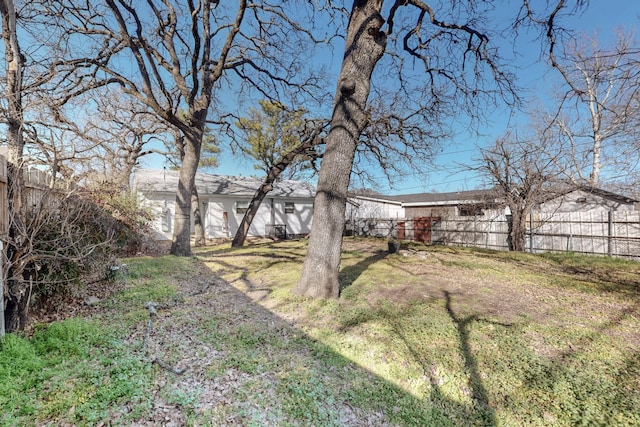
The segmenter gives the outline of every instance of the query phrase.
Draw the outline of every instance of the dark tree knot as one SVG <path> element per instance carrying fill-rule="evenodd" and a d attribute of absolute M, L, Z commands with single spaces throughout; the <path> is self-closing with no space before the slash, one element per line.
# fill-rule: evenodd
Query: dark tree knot
<path fill-rule="evenodd" d="M 356 85 L 354 80 L 350 79 L 346 79 L 341 82 L 340 89 L 341 94 L 345 97 L 348 97 L 352 95 L 355 91 L 355 89 Z"/>

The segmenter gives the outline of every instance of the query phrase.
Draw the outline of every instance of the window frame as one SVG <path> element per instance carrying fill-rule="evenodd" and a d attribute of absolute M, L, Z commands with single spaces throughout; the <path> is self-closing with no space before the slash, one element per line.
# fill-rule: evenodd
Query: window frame
<path fill-rule="evenodd" d="M 287 201 L 285 202 L 284 203 L 284 213 L 287 214 L 294 214 L 296 210 L 295 207 L 295 202 L 291 201 Z"/>
<path fill-rule="evenodd" d="M 462 204 L 458 206 L 458 214 L 460 217 L 483 216 L 485 215 L 484 206 L 480 204 Z"/>
<path fill-rule="evenodd" d="M 244 214 L 248 210 L 250 203 L 250 201 L 242 200 L 240 201 L 236 201 L 235 204 L 235 212 L 238 214 Z"/>

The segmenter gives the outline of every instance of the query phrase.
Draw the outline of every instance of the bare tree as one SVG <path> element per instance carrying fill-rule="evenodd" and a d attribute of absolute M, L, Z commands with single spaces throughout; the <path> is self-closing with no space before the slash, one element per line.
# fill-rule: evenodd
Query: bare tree
<path fill-rule="evenodd" d="M 603 169 L 626 170 L 635 167 L 638 160 L 636 142 L 637 125 L 640 121 L 640 70 L 638 66 L 640 59 L 640 48 L 631 35 L 619 31 L 616 45 L 610 48 L 601 48 L 596 39 L 583 36 L 562 44 L 562 52 L 551 57 L 553 66 L 560 72 L 566 90 L 558 90 L 557 111 L 551 115 L 551 130 L 556 134 L 564 150 L 568 165 L 567 171 L 575 182 L 586 183 L 591 186 L 599 186 Z"/>
<path fill-rule="evenodd" d="M 25 309 L 27 303 L 26 290 L 21 276 L 24 269 L 24 264 L 20 262 L 20 257 L 24 235 L 25 221 L 23 162 L 24 145 L 23 132 L 24 117 L 22 97 L 23 93 L 23 78 L 24 58 L 19 44 L 15 6 L 13 0 L 1 0 L 0 5 L 0 13 L 2 17 L 2 36 L 4 43 L 6 67 L 6 83 L 5 94 L 7 101 L 7 106 L 5 119 L 7 126 L 7 163 L 9 227 L 8 242 L 6 249 L 6 257 L 8 261 L 8 267 L 6 275 L 6 283 L 2 283 L 3 288 L 6 287 L 3 297 L 8 301 L 3 313 L 4 319 L 3 325 L 9 332 L 23 329 L 26 320 Z M 4 300 L 0 303 L 4 306 Z"/>
<path fill-rule="evenodd" d="M 98 139 L 102 141 L 99 147 L 102 154 L 102 168 L 96 172 L 102 174 L 119 187 L 128 192 L 130 188 L 130 180 L 134 169 L 140 165 L 144 158 L 152 154 L 165 154 L 162 150 L 151 146 L 154 141 L 159 146 L 172 128 L 158 118 L 159 117 L 143 105 L 129 98 L 123 96 L 118 92 L 108 93 L 94 101 L 97 107 L 97 115 L 94 126 L 96 135 L 91 139 Z"/>
<path fill-rule="evenodd" d="M 108 215 L 96 216 L 105 209 L 91 209 L 92 201 L 78 198 L 59 185 L 59 175 L 69 178 L 76 173 L 78 162 L 89 162 L 103 142 L 83 137 L 84 128 L 76 121 L 62 119 L 61 110 L 50 99 L 55 93 L 55 80 L 61 76 L 52 74 L 45 58 L 57 58 L 57 51 L 47 49 L 53 47 L 64 50 L 57 42 L 57 34 L 47 32 L 47 44 L 39 44 L 34 37 L 23 53 L 17 37 L 30 30 L 36 33 L 43 28 L 37 21 L 27 21 L 39 15 L 32 12 L 37 2 L 21 3 L 21 10 L 16 12 L 14 1 L 0 1 L 2 17 L 5 64 L 6 103 L 0 105 L 3 121 L 7 126 L 7 151 L 9 186 L 9 231 L 5 246 L 6 274 L 2 286 L 7 304 L 3 318 L 9 331 L 19 331 L 25 326 L 34 283 L 45 274 L 44 265 L 48 266 L 52 277 L 59 277 L 69 272 L 54 266 L 70 266 L 69 271 L 81 271 L 74 268 L 90 260 L 104 262 L 106 256 L 90 257 L 99 252 L 96 248 L 112 248 L 111 235 L 97 233 L 108 221 Z M 38 180 L 37 188 L 26 187 L 25 169 L 31 165 L 44 163 L 51 169 L 46 186 L 43 180 Z M 94 239 L 91 244 L 85 237 L 93 232 Z"/>
<path fill-rule="evenodd" d="M 556 168 L 558 164 L 555 157 L 546 155 L 550 150 L 546 149 L 552 142 L 545 139 L 544 135 L 540 132 L 524 138 L 514 134 L 508 134 L 496 140 L 493 146 L 481 150 L 481 157 L 478 161 L 477 166 L 471 168 L 485 178 L 495 191 L 491 198 L 504 200 L 509 209 L 508 221 L 509 225 L 507 240 L 510 251 L 525 251 L 527 216 L 535 206 L 562 193 L 567 187 L 560 182 L 561 169 Z"/>
<path fill-rule="evenodd" d="M 281 42 L 287 38 L 312 36 L 310 32 L 302 30 L 305 26 L 292 21 L 284 5 L 262 1 L 254 3 L 240 0 L 235 4 L 210 0 L 180 2 L 153 0 L 136 4 L 123 0 L 107 0 L 89 3 L 79 0 L 48 2 L 46 12 L 59 24 L 67 44 L 81 36 L 89 43 L 85 52 L 69 51 L 67 57 L 54 63 L 52 68 L 60 76 L 58 89 L 65 89 L 67 94 L 60 102 L 101 86 L 118 84 L 123 92 L 145 105 L 167 123 L 179 131 L 184 138 L 185 148 L 179 175 L 172 253 L 178 255 L 190 255 L 190 220 L 191 198 L 210 106 L 215 102 L 215 89 L 227 83 L 223 76 L 237 77 L 247 86 L 273 98 L 279 96 L 285 87 L 302 89 L 314 86 L 318 82 L 299 66 L 292 66 L 291 62 L 306 63 L 300 54 L 294 56 L 282 55 L 282 51 L 289 45 Z M 299 40 L 291 44 L 301 46 Z"/>
<path fill-rule="evenodd" d="M 397 73 L 393 77 L 387 73 L 395 67 L 387 67 L 384 83 L 395 82 L 408 99 L 424 99 L 426 104 L 417 103 L 416 112 L 427 108 L 435 119 L 442 103 L 450 112 L 452 105 L 474 116 L 497 100 L 515 101 L 517 91 L 513 84 L 513 79 L 500 64 L 498 52 L 489 45 L 490 15 L 502 9 L 490 1 L 449 2 L 428 4 L 420 0 L 390 1 L 387 6 L 383 0 L 354 0 L 346 35 L 345 52 L 338 82 L 330 128 L 326 141 L 326 150 L 320 172 L 314 208 L 314 222 L 301 276 L 293 291 L 297 294 L 315 297 L 336 297 L 340 294 L 338 276 L 348 188 L 358 140 L 369 121 L 367 105 L 374 69 L 387 50 L 390 58 L 397 58 Z M 527 24 L 539 25 L 549 39 L 556 35 L 556 21 L 566 9 L 566 0 L 543 5 L 544 10 L 536 12 L 527 0 L 523 0 L 522 7 L 513 19 L 514 28 Z M 409 72 L 417 63 L 423 71 L 422 76 Z M 420 79 L 422 89 L 408 83 Z M 493 25 L 505 23 L 493 21 Z"/>
<path fill-rule="evenodd" d="M 96 91 L 86 97 L 78 98 L 64 106 L 43 105 L 37 110 L 31 112 L 31 117 L 25 122 L 26 142 L 33 148 L 28 151 L 30 163 L 47 166 L 54 175 L 59 174 L 68 182 L 80 182 L 88 180 L 113 182 L 125 192 L 130 190 L 130 179 L 133 169 L 140 164 L 141 160 L 152 153 L 164 155 L 164 150 L 150 146 L 154 140 L 161 142 L 171 128 L 145 107 L 118 92 Z"/>
<path fill-rule="evenodd" d="M 419 170 L 426 174 L 441 144 L 452 133 L 444 126 L 442 117 L 454 113 L 442 104 L 438 106 L 412 106 L 406 94 L 398 93 L 391 93 L 383 88 L 374 88 L 375 92 L 367 105 L 368 122 L 360 137 L 356 151 L 352 173 L 351 186 L 354 186 L 354 179 L 360 187 L 377 187 L 381 178 L 374 175 L 371 171 L 381 171 L 388 183 L 392 188 L 397 178 Z"/>

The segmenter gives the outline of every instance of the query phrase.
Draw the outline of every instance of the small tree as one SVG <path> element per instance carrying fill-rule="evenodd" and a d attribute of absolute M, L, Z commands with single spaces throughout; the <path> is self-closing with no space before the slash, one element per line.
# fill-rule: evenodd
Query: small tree
<path fill-rule="evenodd" d="M 509 250 L 514 251 L 525 251 L 527 216 L 533 207 L 542 202 L 557 195 L 561 190 L 558 180 L 559 172 L 556 168 L 557 163 L 555 158 L 545 155 L 546 141 L 538 135 L 533 135 L 530 139 L 522 138 L 512 134 L 508 134 L 496 140 L 493 146 L 481 150 L 481 155 L 478 166 L 473 168 L 486 178 L 496 191 L 494 197 L 504 199 L 510 211 L 509 228 L 507 239 Z"/>
<path fill-rule="evenodd" d="M 232 242 L 233 247 L 243 246 L 252 222 L 263 200 L 272 189 L 275 182 L 287 171 L 290 179 L 306 169 L 314 169 L 314 163 L 321 155 L 318 151 L 318 146 L 323 142 L 322 135 L 324 127 L 324 122 L 304 120 L 305 110 L 288 110 L 281 104 L 270 101 L 260 101 L 261 110 L 251 109 L 249 118 L 241 118 L 237 124 L 241 131 L 246 137 L 238 146 L 244 154 L 258 161 L 254 168 L 265 171 L 265 178 L 255 193 L 244 215 Z"/>
<path fill-rule="evenodd" d="M 242 117 L 237 121 L 236 126 L 244 137 L 236 138 L 233 146 L 247 157 L 255 161 L 254 169 L 266 173 L 288 153 L 297 148 L 306 131 L 308 133 L 316 127 L 310 125 L 311 121 L 305 119 L 306 109 L 290 109 L 281 103 L 269 100 L 258 100 L 260 108 L 249 108 L 248 117 Z M 287 179 L 293 179 L 300 176 L 302 168 L 309 168 L 309 163 L 315 160 L 315 156 L 306 156 L 304 151 L 294 158 L 282 174 Z"/>

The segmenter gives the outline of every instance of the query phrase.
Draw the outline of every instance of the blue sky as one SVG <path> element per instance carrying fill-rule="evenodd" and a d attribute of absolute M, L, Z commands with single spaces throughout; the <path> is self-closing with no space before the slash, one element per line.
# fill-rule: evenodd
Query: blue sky
<path fill-rule="evenodd" d="M 483 186 L 482 179 L 458 166 L 457 164 L 471 164 L 478 153 L 477 147 L 485 146 L 495 141 L 496 137 L 503 136 L 508 129 L 526 126 L 528 121 L 524 113 L 511 115 L 506 112 L 501 115 L 497 115 L 487 127 L 481 130 L 484 136 L 463 133 L 447 144 L 436 160 L 437 170 L 431 172 L 426 175 L 416 174 L 400 183 L 396 188 L 385 190 L 390 194 L 404 194 L 418 192 L 444 192 L 475 189 Z M 592 35 L 597 34 L 603 47 L 615 40 L 615 29 L 621 27 L 628 31 L 637 31 L 640 23 L 640 2 L 629 0 L 591 0 L 589 7 L 583 14 L 572 19 L 570 24 L 578 31 Z M 553 84 L 559 84 L 557 72 L 541 65 L 537 60 L 539 50 L 534 46 L 528 60 L 523 61 L 521 65 L 522 79 L 521 84 L 525 84 L 531 88 L 531 93 L 543 99 L 551 95 Z"/>
<path fill-rule="evenodd" d="M 479 131 L 480 135 L 462 130 L 450 140 L 441 142 L 441 153 L 436 157 L 434 166 L 428 166 L 419 171 L 409 171 L 406 177 L 396 178 L 391 186 L 380 171 L 372 170 L 372 175 L 380 177 L 376 190 L 386 194 L 405 194 L 425 192 L 444 192 L 475 189 L 483 186 L 482 180 L 459 164 L 470 164 L 479 152 L 477 148 L 491 143 L 510 128 L 526 126 L 526 118 L 520 113 L 514 115 L 505 110 L 500 113 L 495 113 Z M 640 23 L 640 1 L 632 0 L 591 0 L 589 6 L 582 14 L 563 22 L 577 31 L 593 35 L 597 33 L 602 45 L 605 46 L 615 39 L 614 32 L 617 27 L 622 27 L 628 31 L 635 31 Z M 529 86 L 532 94 L 543 99 L 549 96 L 554 82 L 558 82 L 558 76 L 537 62 L 540 52 L 540 47 L 532 42 L 531 46 L 522 45 L 525 53 L 518 65 L 521 85 Z M 219 158 L 220 165 L 213 173 L 227 175 L 260 175 L 259 171 L 255 170 L 251 161 L 232 154 L 225 150 Z M 161 159 L 155 158 L 144 163 L 148 166 L 162 168 Z M 330 61 L 337 73 L 339 69 L 339 58 L 333 57 Z M 505 1 L 504 7 L 508 8 L 520 2 Z"/>

